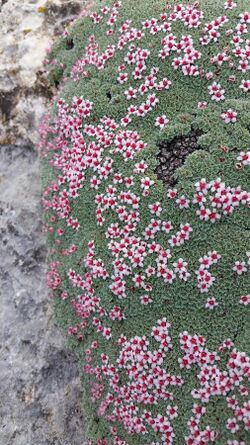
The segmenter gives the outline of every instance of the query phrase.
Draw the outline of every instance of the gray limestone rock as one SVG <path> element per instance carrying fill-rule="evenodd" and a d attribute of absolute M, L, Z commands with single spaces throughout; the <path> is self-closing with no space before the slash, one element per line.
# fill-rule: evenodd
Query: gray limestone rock
<path fill-rule="evenodd" d="M 45 282 L 46 243 L 42 230 L 40 198 L 40 173 L 39 160 L 33 146 L 38 142 L 38 129 L 40 120 L 53 94 L 46 82 L 46 74 L 42 64 L 46 54 L 46 50 L 69 23 L 75 20 L 81 10 L 92 5 L 92 1 L 78 0 L 0 0 L 0 201 L 0 445 L 85 445 L 86 420 L 81 409 L 81 385 L 77 359 L 67 347 L 65 334 L 56 326 L 53 316 L 52 302 L 49 298 Z"/>
<path fill-rule="evenodd" d="M 81 387 L 77 360 L 73 353 L 67 349 L 65 335 L 55 324 L 52 309 L 52 302 L 48 297 L 44 276 L 46 251 L 45 240 L 41 230 L 40 181 L 39 161 L 33 149 L 25 147 L 4 146 L 0 147 L 0 249 L 1 253 L 0 272 L 0 322 L 0 445 L 84 445 L 85 420 L 81 410 Z"/>
<path fill-rule="evenodd" d="M 53 95 L 46 81 L 45 70 L 42 65 L 43 61 L 46 57 L 46 52 L 51 46 L 55 38 L 62 34 L 66 26 L 74 21 L 87 2 L 82 0 L 1 0 L 0 5 L 0 124 L 0 144 L 11 144 L 22 145 L 24 141 L 29 144 L 37 143 L 39 122 L 46 108 L 47 99 Z"/>

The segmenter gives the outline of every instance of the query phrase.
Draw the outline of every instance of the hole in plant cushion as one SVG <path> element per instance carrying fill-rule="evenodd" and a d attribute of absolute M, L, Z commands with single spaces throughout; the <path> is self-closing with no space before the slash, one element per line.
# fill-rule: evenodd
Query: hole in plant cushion
<path fill-rule="evenodd" d="M 192 153 L 197 150 L 202 149 L 199 145 L 198 140 L 202 133 L 199 131 L 191 130 L 189 134 L 185 136 L 179 136 L 175 137 L 172 141 L 161 141 L 158 145 L 160 152 L 157 156 L 159 163 L 156 172 L 158 179 L 163 181 L 164 184 L 168 186 L 174 186 L 177 182 L 175 175 L 176 170 L 183 165 L 187 157 Z"/>

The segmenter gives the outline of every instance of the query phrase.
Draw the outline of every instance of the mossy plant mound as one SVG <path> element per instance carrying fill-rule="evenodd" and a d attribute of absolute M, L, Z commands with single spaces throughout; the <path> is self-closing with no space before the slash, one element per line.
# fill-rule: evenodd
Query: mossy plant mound
<path fill-rule="evenodd" d="M 250 221 L 249 217 L 250 185 L 249 167 L 250 163 L 249 60 L 250 54 L 248 1 L 204 1 L 192 3 L 140 0 L 111 1 L 77 22 L 54 47 L 50 55 L 49 78 L 60 90 L 42 132 L 41 146 L 44 156 L 44 190 L 43 200 L 50 250 L 50 266 L 48 283 L 53 293 L 58 320 L 67 330 L 72 344 L 78 352 L 83 372 L 84 401 L 90 416 L 89 443 L 96 445 L 207 445 L 246 445 L 250 443 L 249 424 L 250 403 L 248 396 L 250 373 L 249 345 L 250 257 Z"/>

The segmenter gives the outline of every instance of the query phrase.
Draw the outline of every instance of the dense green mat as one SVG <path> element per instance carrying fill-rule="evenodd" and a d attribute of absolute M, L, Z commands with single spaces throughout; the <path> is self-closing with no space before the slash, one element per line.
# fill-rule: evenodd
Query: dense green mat
<path fill-rule="evenodd" d="M 56 318 L 68 333 L 70 343 L 79 355 L 84 391 L 83 402 L 89 416 L 89 445 L 207 445 L 250 445 L 250 403 L 248 395 L 250 375 L 249 314 L 250 288 L 250 211 L 250 140 L 249 79 L 250 53 L 248 0 L 186 3 L 157 0 L 124 0 L 95 6 L 97 11 L 79 19 L 53 47 L 47 62 L 50 82 L 60 89 L 41 128 L 41 151 L 43 155 L 45 227 L 48 233 L 49 261 L 48 284 L 54 297 Z M 170 186 L 157 177 L 156 170 L 161 161 L 167 170 L 172 166 L 160 151 L 162 145 L 167 149 L 171 141 L 176 141 L 176 155 L 183 165 L 175 171 L 176 184 Z M 197 134 L 199 149 L 186 157 L 178 154 L 178 140 L 191 134 Z"/>

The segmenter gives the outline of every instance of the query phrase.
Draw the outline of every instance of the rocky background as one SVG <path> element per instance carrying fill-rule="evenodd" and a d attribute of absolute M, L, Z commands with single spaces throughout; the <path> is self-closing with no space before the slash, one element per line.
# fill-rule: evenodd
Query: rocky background
<path fill-rule="evenodd" d="M 46 49 L 57 35 L 62 33 L 65 25 L 75 19 L 83 7 L 84 1 L 53 0 L 49 1 L 23 0 L 0 0 L 0 203 L 0 250 L 1 254 L 0 273 L 0 317 L 1 321 L 0 340 L 0 445 L 85 445 L 85 435 L 86 423 L 81 408 L 81 386 L 78 366 L 76 358 L 71 351 L 67 349 L 65 335 L 55 324 L 53 317 L 52 302 L 49 298 L 44 279 L 46 251 L 45 237 L 42 233 L 40 198 L 40 176 L 39 161 L 35 147 L 38 140 L 38 128 L 40 119 L 52 94 L 48 88 L 42 62 L 46 54 Z"/>

